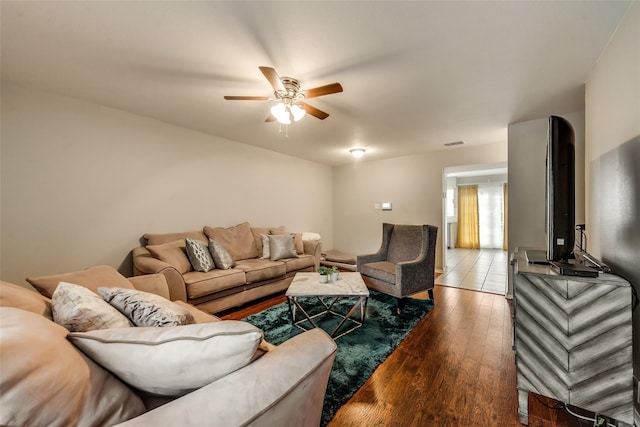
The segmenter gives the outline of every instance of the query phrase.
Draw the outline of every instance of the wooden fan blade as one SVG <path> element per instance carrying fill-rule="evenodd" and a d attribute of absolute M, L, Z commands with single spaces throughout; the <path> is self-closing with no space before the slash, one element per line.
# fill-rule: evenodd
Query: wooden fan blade
<path fill-rule="evenodd" d="M 269 100 L 269 98 L 268 97 L 258 96 L 224 96 L 225 101 L 226 100 L 257 100 L 255 101 L 262 100 Z"/>
<path fill-rule="evenodd" d="M 302 91 L 301 91 L 305 96 L 305 98 L 312 98 L 326 95 L 336 93 L 342 92 L 343 90 L 341 84 L 336 82 L 331 84 L 326 85 Z"/>
<path fill-rule="evenodd" d="M 275 91 L 284 91 L 286 90 L 280 79 L 280 78 L 277 72 L 274 68 L 261 66 L 259 68 L 260 70 L 272 86 Z"/>
<path fill-rule="evenodd" d="M 330 116 L 329 115 L 329 114 L 314 107 L 308 104 L 304 103 L 300 103 L 300 106 L 309 114 L 321 120 L 323 120 Z"/>
<path fill-rule="evenodd" d="M 266 118 L 265 122 L 272 122 L 277 120 L 276 117 L 271 114 L 268 114 L 270 115 Z"/>

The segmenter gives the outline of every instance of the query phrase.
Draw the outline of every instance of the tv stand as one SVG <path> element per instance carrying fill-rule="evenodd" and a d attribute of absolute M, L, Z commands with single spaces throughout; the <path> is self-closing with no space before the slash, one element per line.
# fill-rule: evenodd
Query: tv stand
<path fill-rule="evenodd" d="M 632 311 L 632 290 L 629 282 L 616 275 L 604 273 L 594 277 L 588 277 L 559 275 L 551 266 L 532 264 L 526 261 L 525 251 L 522 247 L 513 254 L 512 261 L 514 292 L 514 346 L 516 357 L 520 423 L 528 425 L 528 393 L 532 392 L 618 420 L 618 425 L 633 425 Z"/>

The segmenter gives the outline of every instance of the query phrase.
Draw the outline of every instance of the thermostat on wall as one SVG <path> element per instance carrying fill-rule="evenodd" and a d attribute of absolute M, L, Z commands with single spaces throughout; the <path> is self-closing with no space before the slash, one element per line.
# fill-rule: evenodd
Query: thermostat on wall
<path fill-rule="evenodd" d="M 390 202 L 382 202 L 382 210 L 392 210 L 392 203 Z"/>

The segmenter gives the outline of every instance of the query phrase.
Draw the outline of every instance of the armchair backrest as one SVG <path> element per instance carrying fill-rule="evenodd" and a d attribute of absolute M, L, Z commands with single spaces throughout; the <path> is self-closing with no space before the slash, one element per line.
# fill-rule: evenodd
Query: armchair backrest
<path fill-rule="evenodd" d="M 387 260 L 394 263 L 417 259 L 426 244 L 423 241 L 423 226 L 419 225 L 399 225 L 395 224 L 390 232 L 387 254 Z"/>

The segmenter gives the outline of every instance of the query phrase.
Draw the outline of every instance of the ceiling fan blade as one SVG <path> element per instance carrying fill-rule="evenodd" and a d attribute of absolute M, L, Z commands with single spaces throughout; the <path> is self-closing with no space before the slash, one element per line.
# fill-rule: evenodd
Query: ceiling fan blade
<path fill-rule="evenodd" d="M 312 98 L 326 95 L 336 93 L 342 92 L 343 90 L 341 83 L 334 83 L 306 90 L 301 91 L 305 96 L 305 98 Z"/>
<path fill-rule="evenodd" d="M 309 114 L 321 120 L 323 120 L 330 116 L 329 115 L 329 114 L 314 107 L 308 104 L 304 103 L 300 103 L 300 106 Z"/>
<path fill-rule="evenodd" d="M 272 86 L 275 91 L 284 91 L 286 90 L 280 79 L 280 78 L 277 72 L 274 68 L 261 66 L 259 68 L 260 70 Z"/>
<path fill-rule="evenodd" d="M 269 98 L 268 97 L 260 96 L 224 96 L 225 101 L 226 100 L 269 100 Z"/>
<path fill-rule="evenodd" d="M 275 116 L 272 115 L 274 114 L 268 114 L 270 115 L 266 118 L 265 122 L 272 122 L 277 120 Z"/>

